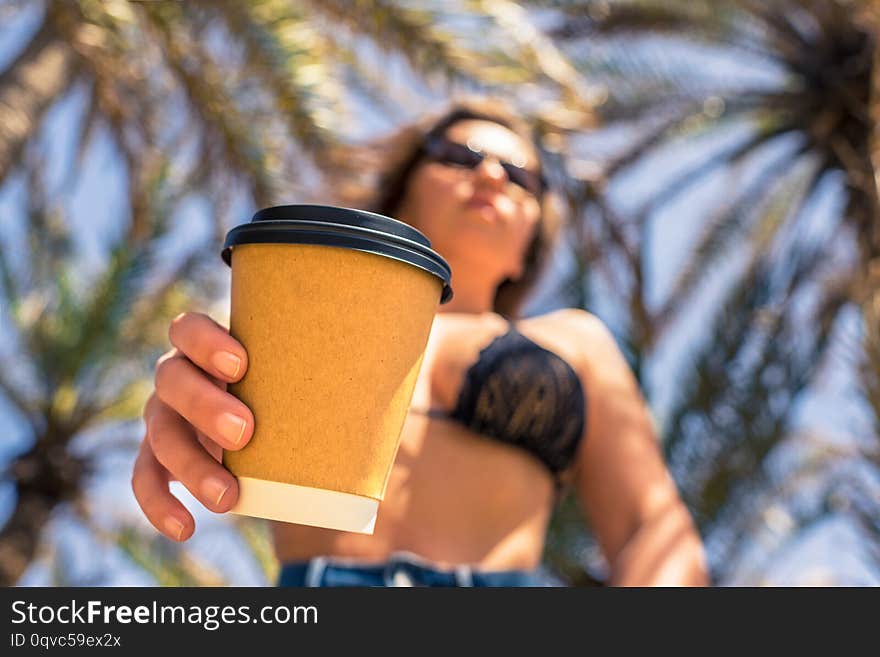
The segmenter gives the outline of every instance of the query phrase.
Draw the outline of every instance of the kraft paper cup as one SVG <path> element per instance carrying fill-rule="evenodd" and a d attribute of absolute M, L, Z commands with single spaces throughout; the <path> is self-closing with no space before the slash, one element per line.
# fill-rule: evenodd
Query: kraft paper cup
<path fill-rule="evenodd" d="M 240 494 L 233 513 L 372 535 L 380 501 L 383 497 L 437 307 L 451 298 L 449 267 L 420 232 L 401 222 L 372 213 L 328 206 L 292 205 L 259 210 L 250 222 L 228 232 L 222 256 L 232 270 L 230 333 L 247 348 L 249 364 L 245 377 L 228 390 L 251 408 L 256 419 L 252 440 L 242 450 L 224 452 L 223 463 L 238 478 Z"/>

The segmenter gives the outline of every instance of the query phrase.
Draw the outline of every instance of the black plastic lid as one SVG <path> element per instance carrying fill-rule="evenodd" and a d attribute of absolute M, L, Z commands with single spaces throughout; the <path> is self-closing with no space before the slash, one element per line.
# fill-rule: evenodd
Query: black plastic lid
<path fill-rule="evenodd" d="M 440 255 L 432 250 L 430 242 L 421 232 L 403 222 L 378 214 L 360 210 L 323 205 L 286 205 L 262 209 L 255 213 L 251 222 L 234 227 L 227 234 L 221 255 L 226 265 L 231 265 L 231 252 L 235 245 L 254 243 L 274 243 L 313 244 L 348 248 L 388 257 L 413 265 L 439 277 L 443 283 L 440 304 L 447 303 L 452 297 L 450 267 Z"/>

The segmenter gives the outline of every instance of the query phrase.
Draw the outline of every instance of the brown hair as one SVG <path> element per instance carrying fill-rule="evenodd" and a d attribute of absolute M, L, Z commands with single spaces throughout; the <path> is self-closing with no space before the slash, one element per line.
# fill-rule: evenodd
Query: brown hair
<path fill-rule="evenodd" d="M 347 150 L 340 163 L 344 169 L 356 168 L 361 174 L 369 169 L 378 176 L 365 184 L 347 175 L 345 183 L 338 181 L 336 192 L 342 197 L 365 209 L 393 217 L 405 195 L 410 176 L 423 159 L 422 146 L 429 137 L 442 134 L 455 123 L 466 120 L 485 120 L 504 126 L 535 147 L 540 166 L 540 152 L 532 131 L 525 122 L 518 118 L 499 101 L 481 99 L 456 102 L 439 115 L 433 115 L 406 126 L 390 136 L 353 151 Z M 534 237 L 525 252 L 523 274 L 516 280 L 506 279 L 497 288 L 493 305 L 494 311 L 508 318 L 517 317 L 525 297 L 537 280 L 550 254 L 559 231 L 560 219 L 553 207 L 549 192 L 545 192 L 540 200 L 541 218 Z"/>

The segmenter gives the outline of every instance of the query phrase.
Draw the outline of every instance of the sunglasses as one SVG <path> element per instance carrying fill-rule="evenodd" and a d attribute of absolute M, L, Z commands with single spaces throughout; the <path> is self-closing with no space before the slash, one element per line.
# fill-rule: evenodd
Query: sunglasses
<path fill-rule="evenodd" d="M 423 148 L 425 156 L 432 161 L 443 164 L 468 169 L 474 169 L 481 164 L 488 155 L 495 158 L 505 171 L 510 181 L 538 198 L 542 195 L 546 188 L 546 181 L 542 174 L 483 152 L 470 146 L 456 142 L 442 136 L 427 139 Z"/>

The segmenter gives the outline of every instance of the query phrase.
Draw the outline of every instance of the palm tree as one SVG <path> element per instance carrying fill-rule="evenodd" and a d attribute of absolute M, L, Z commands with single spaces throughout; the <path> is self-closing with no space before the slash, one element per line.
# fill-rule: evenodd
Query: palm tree
<path fill-rule="evenodd" d="M 830 0 L 782 0 L 770 4 L 754 0 L 684 1 L 621 0 L 529 3 L 551 8 L 558 20 L 548 30 L 581 70 L 610 90 L 601 114 L 607 125 L 626 125 L 635 135 L 630 145 L 597 166 L 580 166 L 580 193 L 584 240 L 580 254 L 593 270 L 610 276 L 629 309 L 620 335 L 638 374 L 661 345 L 678 331 L 697 298 L 718 282 L 717 270 L 733 271 L 711 315 L 700 321 L 706 327 L 704 343 L 690 351 L 676 399 L 663 426 L 664 449 L 686 499 L 706 536 L 729 536 L 733 518 L 747 511 L 748 493 L 770 487 L 767 460 L 788 435 L 794 402 L 814 381 L 843 314 L 857 308 L 863 320 L 862 389 L 875 414 L 874 431 L 861 454 L 862 461 L 878 468 L 880 359 L 878 355 L 880 274 L 880 236 L 876 165 L 880 50 L 877 46 L 877 3 Z M 652 303 L 646 289 L 653 235 L 664 228 L 665 210 L 702 185 L 720 191 L 667 295 Z M 699 154 L 633 208 L 616 207 L 608 190 L 637 167 L 672 152 Z M 817 236 L 810 227 L 812 212 L 831 189 L 842 199 L 831 230 Z M 717 576 L 722 578 L 736 540 L 712 542 Z M 872 542 L 878 540 L 877 526 L 863 523 Z M 590 159 L 572 151 L 570 161 Z"/>
<path fill-rule="evenodd" d="M 24 167 L 27 192 L 26 240 L 16 249 L 25 256 L 25 266 L 13 266 L 8 250 L 0 260 L 4 306 L 15 332 L 10 353 L 4 354 L 5 365 L 0 372 L 0 390 L 15 409 L 26 431 L 26 447 L 3 466 L 3 479 L 15 483 L 16 499 L 14 510 L 0 532 L 0 583 L 12 585 L 35 556 L 41 531 L 57 504 L 76 501 L 96 459 L 108 449 L 126 448 L 125 440 L 109 445 L 97 444 L 90 453 L 71 452 L 73 438 L 100 424 L 138 416 L 149 389 L 142 370 L 145 361 L 161 352 L 166 323 L 188 300 L 187 279 L 197 284 L 201 256 L 194 253 L 163 274 L 156 260 L 157 241 L 169 233 L 168 208 L 176 203 L 162 177 L 151 182 L 150 212 L 145 227 L 149 232 L 142 242 L 129 234 L 112 249 L 107 268 L 83 291 L 64 211 L 47 198 L 43 178 L 44 160 L 33 156 Z"/>

